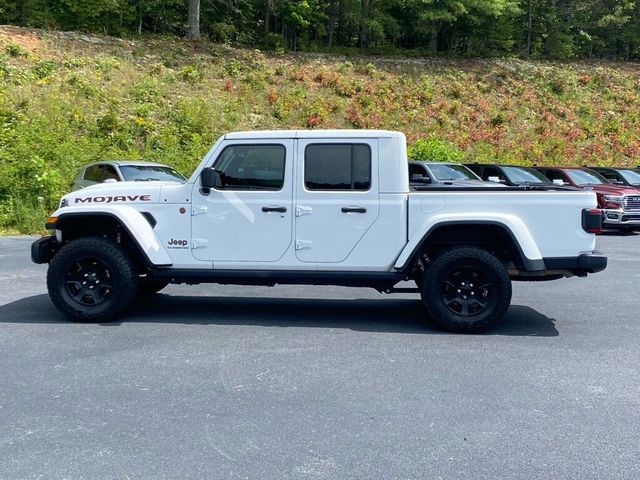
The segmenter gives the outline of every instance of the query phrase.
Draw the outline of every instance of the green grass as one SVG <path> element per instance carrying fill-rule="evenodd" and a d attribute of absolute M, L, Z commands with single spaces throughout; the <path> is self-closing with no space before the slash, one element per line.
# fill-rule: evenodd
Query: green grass
<path fill-rule="evenodd" d="M 407 135 L 414 155 L 466 161 L 482 161 L 523 164 L 602 165 L 635 165 L 640 163 L 640 68 L 634 64 L 525 62 L 520 60 L 369 59 L 306 55 L 266 55 L 257 51 L 232 49 L 213 44 L 156 38 L 128 41 L 100 37 L 102 44 L 73 40 L 50 33 L 0 27 L 0 231 L 31 233 L 41 230 L 43 219 L 55 206 L 81 164 L 101 159 L 146 159 L 169 163 L 188 175 L 220 134 L 235 130 L 309 128 L 378 128 L 403 130 Z"/>

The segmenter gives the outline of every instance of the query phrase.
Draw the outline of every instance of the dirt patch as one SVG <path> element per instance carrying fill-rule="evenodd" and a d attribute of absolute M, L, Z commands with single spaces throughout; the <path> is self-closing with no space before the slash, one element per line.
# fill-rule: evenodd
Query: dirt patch
<path fill-rule="evenodd" d="M 37 32 L 18 27 L 6 26 L 0 26 L 0 42 L 7 43 L 13 43 L 18 45 L 23 49 L 30 52 L 35 52 L 39 51 L 42 45 L 42 40 L 40 36 Z"/>

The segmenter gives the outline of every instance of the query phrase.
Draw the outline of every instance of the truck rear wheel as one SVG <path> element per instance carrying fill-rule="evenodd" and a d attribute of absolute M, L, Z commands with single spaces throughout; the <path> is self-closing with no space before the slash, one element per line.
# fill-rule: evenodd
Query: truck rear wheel
<path fill-rule="evenodd" d="M 103 321 L 113 318 L 129 307 L 136 297 L 138 286 L 138 274 L 135 264 L 128 254 L 114 241 L 101 237 L 87 237 L 72 241 L 61 248 L 50 263 L 47 275 L 47 285 L 50 297 L 55 306 L 72 320 L 84 322 Z"/>
<path fill-rule="evenodd" d="M 435 257 L 425 270 L 421 290 L 422 299 L 429 315 L 437 325 L 446 330 L 461 333 L 483 333 L 498 323 L 509 308 L 512 292 L 511 281 L 506 269 L 500 260 L 486 250 L 470 247 L 460 247 L 448 250 Z"/>

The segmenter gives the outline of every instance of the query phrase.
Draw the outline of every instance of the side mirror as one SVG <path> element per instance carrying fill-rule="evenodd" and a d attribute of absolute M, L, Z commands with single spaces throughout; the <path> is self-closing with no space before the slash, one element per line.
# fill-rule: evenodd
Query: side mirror
<path fill-rule="evenodd" d="M 500 178 L 496 176 L 489 176 L 487 180 L 491 182 L 497 183 L 501 183 Z"/>
<path fill-rule="evenodd" d="M 554 179 L 553 182 L 553 184 L 561 186 L 563 186 L 567 184 L 561 179 Z"/>
<path fill-rule="evenodd" d="M 208 167 L 203 170 L 201 174 L 201 184 L 202 188 L 208 189 L 213 188 L 220 188 L 223 186 L 222 179 L 220 172 L 211 167 Z"/>
<path fill-rule="evenodd" d="M 112 178 L 108 178 L 106 179 L 101 183 L 116 183 L 119 182 L 115 179 Z"/>

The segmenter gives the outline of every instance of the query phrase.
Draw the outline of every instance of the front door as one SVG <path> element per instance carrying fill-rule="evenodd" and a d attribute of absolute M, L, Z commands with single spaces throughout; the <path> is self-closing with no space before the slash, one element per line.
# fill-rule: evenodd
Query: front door
<path fill-rule="evenodd" d="M 228 142 L 212 164 L 222 178 L 222 187 L 203 191 L 198 182 L 193 189 L 192 250 L 197 260 L 239 262 L 276 262 L 286 253 L 292 240 L 293 196 L 293 139 L 269 142 L 247 141 Z"/>
<path fill-rule="evenodd" d="M 337 264 L 345 261 L 377 218 L 379 210 L 378 189 L 378 157 L 377 139 L 340 140 L 340 142 L 313 139 L 311 140 L 299 140 L 297 151 L 296 196 L 296 256 L 299 261 L 322 264 Z"/>

